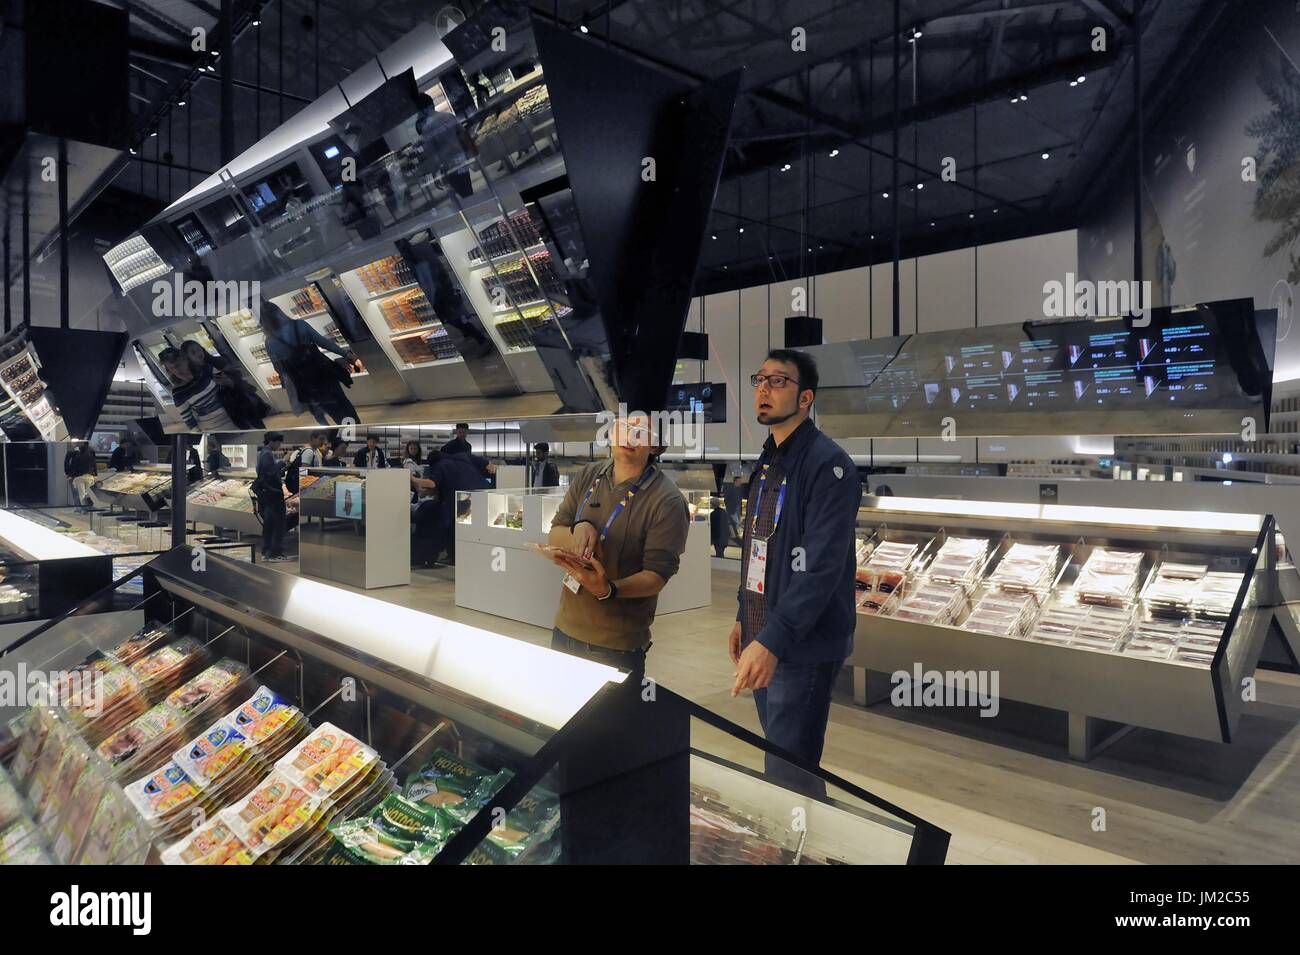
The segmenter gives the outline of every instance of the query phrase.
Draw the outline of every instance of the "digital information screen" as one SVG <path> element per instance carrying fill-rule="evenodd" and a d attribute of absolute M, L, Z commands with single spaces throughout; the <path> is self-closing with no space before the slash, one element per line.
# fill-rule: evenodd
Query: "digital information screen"
<path fill-rule="evenodd" d="M 817 404 L 823 427 L 834 436 L 937 436 L 947 429 L 963 436 L 1033 434 L 1161 434 L 1241 432 L 1243 417 L 1255 415 L 1258 431 L 1265 429 L 1271 379 L 1272 342 L 1263 345 L 1250 299 L 1175 310 L 1156 309 L 1146 327 L 1135 327 L 1125 318 L 1003 325 L 821 346 L 811 350 L 823 368 Z"/>

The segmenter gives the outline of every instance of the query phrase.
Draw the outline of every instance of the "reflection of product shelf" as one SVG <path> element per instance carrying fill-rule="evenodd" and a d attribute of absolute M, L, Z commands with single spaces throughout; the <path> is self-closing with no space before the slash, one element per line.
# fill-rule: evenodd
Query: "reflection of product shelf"
<path fill-rule="evenodd" d="M 314 285 L 302 288 L 292 294 L 290 313 L 295 319 L 304 319 L 327 314 L 327 305 Z"/>
<path fill-rule="evenodd" d="M 409 331 L 436 321 L 436 316 L 427 298 L 421 289 L 413 288 L 406 292 L 398 293 L 378 301 L 379 309 L 390 329 L 396 332 Z"/>
<path fill-rule="evenodd" d="M 356 274 L 362 283 L 368 296 L 373 298 L 399 291 L 415 284 L 416 279 L 402 256 L 394 255 L 363 266 L 356 270 Z"/>

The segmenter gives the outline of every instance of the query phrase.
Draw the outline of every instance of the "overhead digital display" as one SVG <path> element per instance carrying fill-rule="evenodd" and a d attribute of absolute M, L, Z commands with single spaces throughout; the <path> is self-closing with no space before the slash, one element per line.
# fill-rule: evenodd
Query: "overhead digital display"
<path fill-rule="evenodd" d="M 1249 299 L 1178 309 L 1155 309 L 1145 327 L 1136 327 L 1127 318 L 1012 324 L 821 346 L 811 350 L 822 366 L 822 388 L 818 396 L 819 422 L 834 436 L 906 436 L 1050 434 L 1164 434 L 1241 432 L 1243 416 L 1255 415 L 1258 431 L 1265 429 L 1271 379 L 1272 340 L 1265 347 L 1255 323 L 1253 304 Z"/>

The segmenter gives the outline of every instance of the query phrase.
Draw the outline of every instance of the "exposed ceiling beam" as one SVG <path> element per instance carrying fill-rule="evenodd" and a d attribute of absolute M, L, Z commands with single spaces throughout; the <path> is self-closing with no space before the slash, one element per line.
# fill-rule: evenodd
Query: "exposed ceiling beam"
<path fill-rule="evenodd" d="M 1130 28 L 1133 22 L 1132 13 L 1126 10 L 1115 0 L 1077 0 L 1082 6 L 1100 18 L 1111 27 L 1118 30 Z"/>

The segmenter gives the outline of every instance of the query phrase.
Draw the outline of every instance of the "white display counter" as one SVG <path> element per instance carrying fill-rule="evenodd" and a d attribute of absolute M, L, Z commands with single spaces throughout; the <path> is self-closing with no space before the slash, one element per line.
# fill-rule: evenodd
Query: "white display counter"
<path fill-rule="evenodd" d="M 306 468 L 302 469 L 299 499 L 299 544 L 301 573 L 367 589 L 410 584 L 410 543 L 409 472 L 404 468 L 358 469 Z"/>
<path fill-rule="evenodd" d="M 530 489 L 464 492 L 458 494 L 456 536 L 456 605 L 544 627 L 552 627 L 559 604 L 563 573 L 552 563 L 527 548 L 528 543 L 546 543 L 552 520 L 564 496 L 560 488 L 534 488 Z M 693 515 L 678 573 L 672 577 L 658 597 L 657 616 L 712 605 L 710 545 L 707 495 L 684 491 Z"/>

